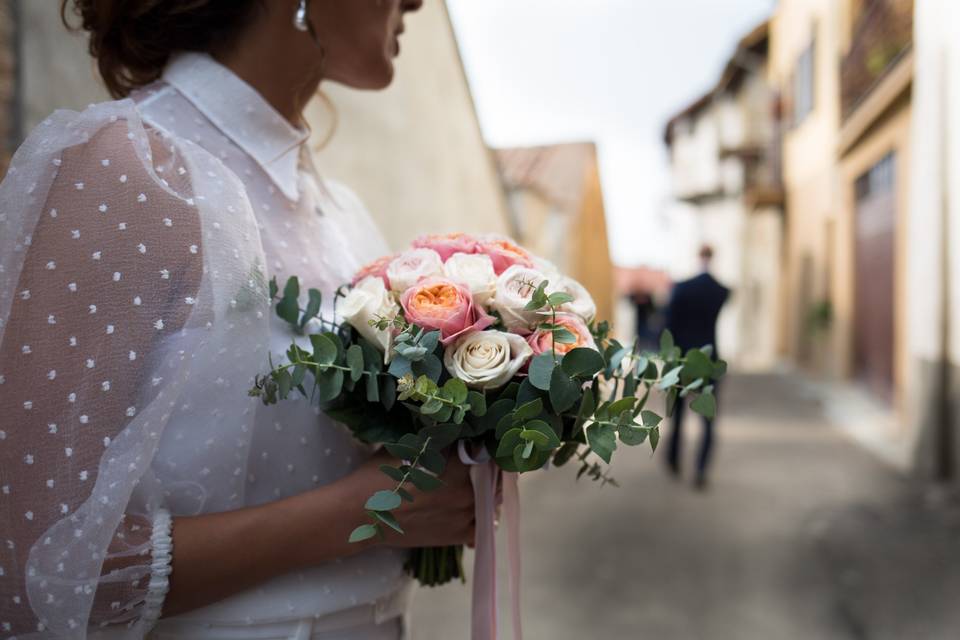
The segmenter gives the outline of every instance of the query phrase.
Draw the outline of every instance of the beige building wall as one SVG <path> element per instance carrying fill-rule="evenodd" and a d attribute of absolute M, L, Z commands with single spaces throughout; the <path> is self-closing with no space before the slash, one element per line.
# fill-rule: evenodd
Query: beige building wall
<path fill-rule="evenodd" d="M 420 12 L 408 17 L 395 82 L 384 92 L 360 92 L 333 85 L 324 87 L 334 104 L 339 121 L 332 141 L 316 155 L 320 171 L 347 184 L 363 198 L 394 248 L 401 248 L 420 233 L 457 230 L 508 232 L 505 200 L 491 153 L 484 144 L 453 31 L 444 2 L 426 2 Z M 108 99 L 86 50 L 85 36 L 67 33 L 60 20 L 58 0 L 21 0 L 23 85 L 21 91 L 27 133 L 56 108 L 81 109 L 90 103 Z M 331 127 L 330 113 L 320 101 L 315 101 L 307 112 L 316 145 Z"/>
<path fill-rule="evenodd" d="M 506 201 L 492 152 L 485 146 L 445 3 L 427 1 L 419 12 L 408 17 L 394 84 L 383 92 L 356 92 L 333 84 L 326 89 L 340 118 L 332 141 L 316 154 L 320 171 L 345 182 L 358 192 L 380 224 L 394 248 L 400 248 L 420 234 L 452 231 L 509 233 Z M 308 115 L 317 139 L 323 136 L 331 126 L 330 112 L 319 102 L 315 102 Z"/>
<path fill-rule="evenodd" d="M 550 261 L 562 272 L 577 280 L 590 291 L 597 305 L 599 320 L 613 321 L 615 314 L 615 281 L 609 251 L 605 212 L 597 154 L 594 143 L 583 142 L 497 150 L 499 170 L 507 190 L 512 226 L 518 241 L 533 253 Z"/>
<path fill-rule="evenodd" d="M 770 75 L 772 84 L 781 88 L 787 100 L 798 60 L 813 38 L 815 42 L 814 103 L 812 110 L 798 126 L 785 122 L 783 159 L 787 214 L 784 234 L 786 257 L 782 348 L 786 355 L 806 366 L 834 375 L 843 375 L 844 361 L 836 357 L 832 334 L 820 338 L 811 336 L 808 318 L 814 307 L 830 298 L 837 214 L 836 207 L 838 189 L 835 152 L 840 124 L 838 62 L 841 28 L 842 3 L 835 0 L 781 0 L 771 21 Z"/>

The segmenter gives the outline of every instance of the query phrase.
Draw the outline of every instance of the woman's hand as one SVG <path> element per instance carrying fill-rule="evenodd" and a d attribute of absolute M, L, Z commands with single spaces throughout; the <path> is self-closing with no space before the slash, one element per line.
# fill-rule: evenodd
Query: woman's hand
<path fill-rule="evenodd" d="M 385 526 L 380 527 L 387 535 L 372 542 L 397 547 L 422 547 L 473 544 L 475 527 L 473 489 L 468 468 L 455 455 L 448 457 L 446 468 L 440 477 L 444 484 L 441 488 L 426 492 L 419 491 L 410 483 L 403 485 L 415 497 L 412 503 L 404 500 L 401 506 L 393 512 L 405 533 L 399 534 Z M 392 489 L 397 485 L 379 470 L 379 466 L 385 464 L 397 465 L 397 460 L 382 450 L 340 482 L 349 484 L 349 494 L 359 507 L 377 490 Z"/>

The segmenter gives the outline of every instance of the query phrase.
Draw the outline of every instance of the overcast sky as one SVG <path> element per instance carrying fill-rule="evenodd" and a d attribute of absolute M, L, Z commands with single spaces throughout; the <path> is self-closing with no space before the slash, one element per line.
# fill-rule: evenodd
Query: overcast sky
<path fill-rule="evenodd" d="M 669 186 L 662 132 L 666 120 L 713 85 L 739 38 L 771 14 L 775 0 L 447 0 L 488 144 L 496 147 L 541 144 L 586 139 L 598 142 L 612 256 L 618 264 L 668 265 L 670 243 L 661 223 Z"/>

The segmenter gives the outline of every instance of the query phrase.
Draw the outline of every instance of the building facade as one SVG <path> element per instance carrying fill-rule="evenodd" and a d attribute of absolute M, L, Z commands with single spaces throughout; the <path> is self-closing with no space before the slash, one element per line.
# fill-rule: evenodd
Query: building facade
<path fill-rule="evenodd" d="M 742 370 L 761 370 L 771 367 L 779 358 L 777 341 L 781 300 L 782 187 L 780 181 L 779 121 L 776 95 L 766 80 L 770 29 L 765 22 L 741 40 L 716 86 L 669 121 L 665 134 L 670 157 L 676 213 L 691 215 L 698 231 L 688 239 L 687 260 L 693 270 L 698 267 L 694 257 L 702 244 L 710 245 L 715 253 L 713 274 L 734 292 L 718 321 L 718 346 L 733 367 Z"/>
<path fill-rule="evenodd" d="M 590 141 L 534 147 L 502 149 L 496 151 L 501 177 L 507 193 L 511 219 L 511 234 L 523 245 L 554 263 L 560 270 L 581 282 L 592 294 L 597 304 L 599 320 L 614 320 L 615 277 L 609 251 L 605 212 L 596 147 Z"/>
<path fill-rule="evenodd" d="M 311 140 L 320 172 L 348 184 L 364 200 L 393 247 L 401 248 L 420 233 L 457 230 L 505 232 L 509 230 L 506 202 L 493 156 L 483 140 L 452 26 L 444 2 L 430 2 L 409 19 L 394 83 L 385 92 L 357 92 L 337 86 L 324 87 L 330 101 L 314 100 L 306 116 L 314 135 Z M 29 131 L 56 108 L 83 109 L 87 104 L 108 99 L 87 51 L 85 36 L 66 32 L 59 16 L 60 3 L 25 0 L 0 0 L 0 101 L 4 100 L 4 67 L 3 46 L 10 21 L 5 20 L 4 10 L 18 13 L 14 38 L 16 107 L 0 117 L 0 136 L 5 122 L 20 120 L 19 135 Z"/>
<path fill-rule="evenodd" d="M 904 468 L 919 467 L 915 457 L 919 431 L 911 404 L 908 365 L 909 310 L 916 292 L 909 291 L 905 282 L 911 255 L 907 242 L 913 174 L 911 157 L 912 85 L 914 75 L 913 0 L 781 0 L 771 21 L 771 82 L 780 89 L 784 104 L 783 169 L 786 196 L 784 321 L 781 330 L 783 351 L 792 361 L 825 380 L 844 381 L 848 392 L 836 398 L 838 421 L 888 460 Z"/>

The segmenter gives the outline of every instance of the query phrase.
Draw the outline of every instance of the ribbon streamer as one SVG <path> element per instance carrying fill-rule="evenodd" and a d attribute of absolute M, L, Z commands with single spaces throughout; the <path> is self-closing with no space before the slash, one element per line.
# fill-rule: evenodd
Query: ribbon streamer
<path fill-rule="evenodd" d="M 506 528 L 514 640 L 522 640 L 520 597 L 519 501 L 518 474 L 501 471 L 483 447 L 472 456 L 467 450 L 463 440 L 458 445 L 458 455 L 462 463 L 469 466 L 475 501 L 476 545 L 473 578 L 473 590 L 471 620 L 471 640 L 498 640 L 497 576 L 495 530 L 495 516 L 498 485 L 503 482 L 503 504 Z"/>

